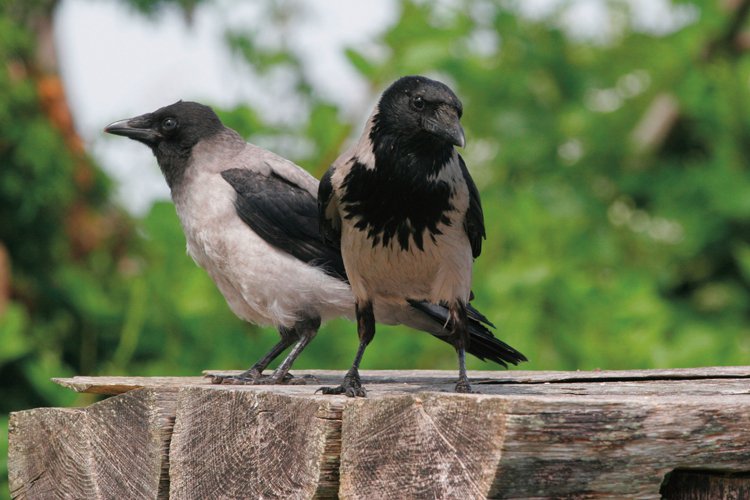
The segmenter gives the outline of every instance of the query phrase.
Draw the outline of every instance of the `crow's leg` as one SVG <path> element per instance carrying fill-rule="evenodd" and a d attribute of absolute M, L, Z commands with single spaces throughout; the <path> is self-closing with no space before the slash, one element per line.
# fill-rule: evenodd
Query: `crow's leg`
<path fill-rule="evenodd" d="M 465 304 L 462 301 L 458 300 L 449 306 L 449 311 L 452 327 L 452 335 L 457 353 L 459 366 L 459 376 L 458 381 L 455 387 L 455 392 L 464 393 L 471 393 L 472 391 L 466 372 L 465 357 L 465 353 L 468 346 L 469 339 L 467 323 L 467 313 Z"/>
<path fill-rule="evenodd" d="M 271 350 L 247 370 L 238 375 L 210 375 L 212 384 L 236 384 L 240 385 L 261 384 L 264 379 L 262 373 L 271 362 L 298 339 L 298 334 L 294 328 L 290 329 L 280 326 L 279 331 L 281 339 Z"/>
<path fill-rule="evenodd" d="M 278 384 L 286 382 L 304 384 L 304 380 L 300 379 L 293 379 L 289 373 L 288 373 L 292 365 L 297 358 L 316 335 L 321 323 L 320 317 L 298 321 L 295 325 L 294 329 L 298 338 L 297 342 L 284 360 L 267 380 L 269 384 Z"/>
<path fill-rule="evenodd" d="M 373 338 L 375 333 L 375 321 L 371 301 L 363 302 L 357 301 L 356 306 L 356 311 L 358 334 L 360 342 L 353 364 L 345 376 L 343 383 L 339 386 L 333 387 L 323 387 L 318 390 L 325 394 L 330 395 L 343 394 L 349 397 L 366 397 L 366 390 L 362 387 L 358 369 L 366 348 Z"/>

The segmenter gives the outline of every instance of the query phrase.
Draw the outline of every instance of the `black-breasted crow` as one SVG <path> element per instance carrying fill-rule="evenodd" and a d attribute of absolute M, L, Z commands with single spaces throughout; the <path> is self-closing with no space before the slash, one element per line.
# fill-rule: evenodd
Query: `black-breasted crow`
<path fill-rule="evenodd" d="M 480 254 L 485 228 L 478 190 L 455 146 L 464 147 L 465 139 L 461 123 L 462 105 L 450 87 L 419 75 L 400 78 L 384 92 L 358 143 L 337 159 L 321 180 L 318 192 L 321 232 L 327 240 L 340 246 L 346 271 L 356 300 L 356 313 L 360 344 L 353 364 L 341 386 L 321 389 L 327 394 L 365 395 L 357 370 L 365 349 L 375 334 L 375 318 L 383 305 L 447 308 L 449 312 L 449 340 L 457 350 L 459 366 L 458 392 L 471 392 L 465 368 L 465 349 L 471 352 L 478 336 L 470 334 L 474 313 L 469 307 L 473 259 Z M 516 364 L 527 359 L 521 353 L 498 340 L 487 331 L 497 349 L 498 361 Z"/>
<path fill-rule="evenodd" d="M 294 361 L 316 334 L 321 322 L 339 316 L 354 317 L 354 300 L 349 286 L 339 248 L 325 243 L 319 232 L 316 179 L 295 164 L 271 152 L 245 142 L 238 133 L 224 126 L 210 107 L 196 103 L 181 101 L 151 113 L 110 124 L 105 130 L 110 133 L 125 136 L 143 143 L 151 148 L 170 188 L 173 201 L 187 240 L 187 250 L 197 264 L 207 271 L 236 315 L 248 322 L 278 327 L 282 339 L 253 366 L 238 377 L 216 377 L 216 383 L 283 383 Z M 393 324 L 402 323 L 444 338 L 447 332 L 442 328 L 448 319 L 448 309 L 424 303 L 411 306 L 384 304 L 377 316 L 378 321 Z M 477 348 L 471 352 L 479 357 L 501 362 L 502 348 L 479 322 L 487 320 L 476 312 L 469 328 Z M 294 343 L 293 349 L 269 378 L 261 375 L 269 363 Z"/>

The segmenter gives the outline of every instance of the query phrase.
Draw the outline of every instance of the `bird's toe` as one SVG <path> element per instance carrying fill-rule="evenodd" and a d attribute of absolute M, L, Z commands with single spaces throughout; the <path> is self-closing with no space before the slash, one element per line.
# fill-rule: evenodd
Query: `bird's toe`
<path fill-rule="evenodd" d="M 341 386 L 338 386 L 334 387 L 322 387 L 318 388 L 315 392 L 320 392 L 325 395 L 338 395 L 344 393 L 344 388 Z"/>
<path fill-rule="evenodd" d="M 345 394 L 346 396 L 351 398 L 358 397 L 366 397 L 366 390 L 362 387 L 360 387 L 350 386 L 345 389 Z"/>
<path fill-rule="evenodd" d="M 334 387 L 320 387 L 316 392 L 320 392 L 325 395 L 344 395 L 351 398 L 358 397 L 366 397 L 366 389 L 360 385 L 350 384 L 345 384 Z"/>
<path fill-rule="evenodd" d="M 469 394 L 478 392 L 473 391 L 468 381 L 460 381 L 456 384 L 455 388 L 455 392 L 458 393 L 465 393 Z"/>

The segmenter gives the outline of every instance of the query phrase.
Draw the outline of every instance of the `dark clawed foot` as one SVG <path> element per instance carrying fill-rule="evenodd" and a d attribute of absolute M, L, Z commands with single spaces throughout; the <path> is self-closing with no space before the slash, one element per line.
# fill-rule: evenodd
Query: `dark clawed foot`
<path fill-rule="evenodd" d="M 361 384 L 361 382 L 358 376 L 353 376 L 347 375 L 341 385 L 334 387 L 322 387 L 315 391 L 320 392 L 325 395 L 340 395 L 342 394 L 348 397 L 366 397 L 367 392 Z"/>
<path fill-rule="evenodd" d="M 455 392 L 458 393 L 474 394 L 478 394 L 478 392 L 477 391 L 473 391 L 468 381 L 469 380 L 459 380 L 455 387 Z"/>
<path fill-rule="evenodd" d="M 345 387 L 342 383 L 342 385 L 334 387 L 322 387 L 317 390 L 316 393 L 319 391 L 325 395 L 338 395 L 343 394 L 348 397 L 366 397 L 366 390 L 362 387 Z"/>

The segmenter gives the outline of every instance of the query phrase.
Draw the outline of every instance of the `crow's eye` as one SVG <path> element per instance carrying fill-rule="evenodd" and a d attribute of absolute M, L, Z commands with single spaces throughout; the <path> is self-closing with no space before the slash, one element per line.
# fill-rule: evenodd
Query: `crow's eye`
<path fill-rule="evenodd" d="M 425 103 L 424 99 L 422 97 L 418 96 L 413 99 L 413 105 L 415 109 L 420 110 L 424 109 Z"/>
<path fill-rule="evenodd" d="M 177 126 L 177 120 L 171 117 L 170 117 L 163 119 L 161 126 L 164 131 L 170 131 L 174 130 Z"/>

